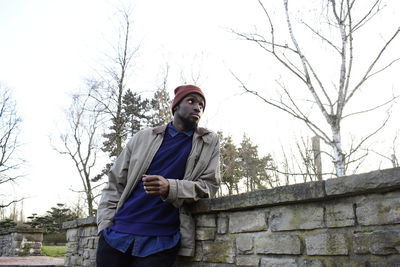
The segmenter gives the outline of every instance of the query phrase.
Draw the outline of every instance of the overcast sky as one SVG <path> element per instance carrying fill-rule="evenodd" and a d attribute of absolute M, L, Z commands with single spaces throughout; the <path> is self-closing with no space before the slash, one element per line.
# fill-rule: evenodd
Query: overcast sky
<path fill-rule="evenodd" d="M 34 212 L 41 214 L 57 203 L 70 203 L 76 201 L 76 195 L 71 189 L 80 189 L 80 181 L 68 158 L 59 155 L 50 147 L 49 136 L 56 136 L 64 121 L 63 113 L 70 103 L 70 94 L 84 86 L 83 80 L 103 70 L 108 54 L 112 54 L 112 47 L 118 37 L 118 7 L 125 6 L 127 1 L 88 0 L 0 0 L 0 82 L 12 89 L 22 121 L 21 154 L 27 162 L 25 170 L 26 176 L 11 188 L 11 194 L 28 197 L 24 203 L 24 211 L 27 216 Z M 190 81 L 192 75 L 200 74 L 199 84 L 207 95 L 207 109 L 201 124 L 215 131 L 221 130 L 239 143 L 245 131 L 260 148 L 260 154 L 279 153 L 282 145 L 286 147 L 295 136 L 312 136 L 309 132 L 298 123 L 266 106 L 254 97 L 243 93 L 230 73 L 231 69 L 254 88 L 274 91 L 276 86 L 275 80 L 283 78 L 276 63 L 255 45 L 241 41 L 228 30 L 249 31 L 260 28 L 265 19 L 256 1 L 242 0 L 168 0 L 135 0 L 129 4 L 133 13 L 133 40 L 139 49 L 134 59 L 133 71 L 130 76 L 129 87 L 134 91 L 147 93 L 155 90 L 159 84 L 166 64 L 170 65 L 169 93 L 184 80 Z M 394 22 L 398 20 L 399 2 L 392 0 L 383 19 L 376 20 L 371 29 L 381 33 L 366 37 L 361 49 L 367 53 L 396 29 Z M 373 103 L 378 96 L 389 95 L 394 91 L 399 91 L 399 67 L 395 66 L 387 74 L 371 85 L 373 89 L 366 93 L 362 103 Z M 383 116 L 363 117 L 357 120 L 358 125 L 354 130 L 354 135 L 374 128 L 369 126 L 374 119 L 380 120 Z M 400 127 L 393 121 L 375 142 L 380 145 L 383 140 L 392 138 L 394 132 Z M 278 13 L 280 1 L 272 1 L 268 8 Z M 398 49 L 391 49 L 389 57 L 399 57 Z M 325 66 L 329 75 L 331 66 Z M 395 108 L 393 113 L 397 114 L 399 109 Z"/>

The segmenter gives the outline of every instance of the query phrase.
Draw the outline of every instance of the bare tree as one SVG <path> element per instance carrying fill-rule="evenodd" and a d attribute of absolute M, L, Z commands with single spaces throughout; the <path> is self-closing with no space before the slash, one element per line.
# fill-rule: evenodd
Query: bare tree
<path fill-rule="evenodd" d="M 206 58 L 206 54 L 202 52 L 199 54 L 195 54 L 191 59 L 187 61 L 184 65 L 180 66 L 180 82 L 183 84 L 191 84 L 199 86 L 208 78 L 205 74 L 204 76 L 204 71 L 203 64 Z"/>
<path fill-rule="evenodd" d="M 20 143 L 18 139 L 20 131 L 21 119 L 18 115 L 16 109 L 16 104 L 13 98 L 12 98 L 10 89 L 0 84 L 0 186 L 13 182 L 22 176 L 20 169 L 25 161 L 18 156 L 18 151 Z M 3 202 L 0 203 L 0 209 L 8 206 L 21 200 L 14 199 Z M 5 197 L 5 195 L 1 192 L 0 197 Z"/>
<path fill-rule="evenodd" d="M 332 0 L 323 1 L 322 10 L 318 16 L 319 20 L 314 26 L 303 18 L 296 21 L 293 18 L 293 14 L 289 8 L 289 0 L 283 0 L 283 9 L 285 18 L 287 38 L 280 32 L 276 31 L 276 24 L 262 1 L 257 0 L 266 18 L 266 23 L 269 29 L 269 34 L 232 32 L 244 39 L 255 43 L 270 55 L 294 77 L 299 81 L 295 88 L 290 88 L 282 82 L 278 81 L 281 95 L 277 100 L 263 95 L 259 91 L 250 89 L 237 75 L 233 74 L 245 91 L 256 96 L 268 104 L 304 122 L 310 130 L 332 149 L 331 157 L 334 164 L 336 176 L 345 176 L 346 164 L 351 163 L 350 157 L 359 150 L 364 143 L 385 126 L 389 116 L 371 133 L 365 136 L 346 153 L 342 146 L 342 121 L 351 116 L 369 112 L 390 104 L 398 97 L 396 96 L 370 107 L 357 111 L 350 112 L 349 105 L 355 96 L 359 95 L 362 89 L 371 78 L 386 70 L 400 59 L 396 58 L 386 61 L 382 59 L 399 34 L 400 27 L 396 26 L 391 35 L 384 40 L 377 51 L 370 51 L 362 59 L 371 58 L 367 65 L 358 61 L 361 57 L 355 57 L 355 41 L 359 36 L 360 32 L 382 9 L 381 0 L 374 0 L 369 5 L 365 1 L 347 0 L 336 1 Z M 323 60 L 322 65 L 317 65 L 318 59 L 321 64 L 321 58 L 312 57 L 317 53 L 312 49 L 308 49 L 310 34 L 322 46 Z M 304 108 L 304 104 L 295 96 L 300 83 L 310 97 L 311 107 Z M 310 109 L 316 105 L 326 124 L 321 124 L 319 120 L 310 116 Z M 323 76 L 328 67 L 330 74 L 334 73 L 336 80 L 332 80 L 332 75 Z M 369 39 L 374 37 L 368 31 Z M 360 70 L 355 68 L 361 66 Z"/>
<path fill-rule="evenodd" d="M 384 159 L 388 161 L 390 161 L 392 167 L 395 168 L 400 167 L 399 161 L 398 159 L 398 155 L 399 139 L 398 141 L 400 131 L 398 130 L 397 130 L 392 140 L 392 144 L 390 146 L 390 152 L 386 153 L 379 152 L 373 149 L 369 149 L 365 152 L 367 153 L 370 152 L 370 151 Z"/>
<path fill-rule="evenodd" d="M 78 94 L 72 95 L 72 103 L 66 114 L 66 120 L 68 123 L 67 129 L 59 135 L 59 139 L 62 143 L 57 147 L 53 145 L 54 149 L 61 154 L 69 157 L 73 162 L 81 180 L 88 210 L 88 216 L 95 215 L 94 202 L 96 196 L 94 190 L 102 184 L 94 185 L 92 179 L 95 178 L 96 165 L 100 148 L 100 142 L 103 124 L 104 124 L 104 117 L 102 112 L 99 108 L 99 103 L 93 100 L 91 94 L 96 86 L 96 84 L 89 84 L 89 93 Z"/>
<path fill-rule="evenodd" d="M 282 157 L 279 162 L 274 156 L 274 161 L 273 168 L 269 170 L 278 175 L 283 175 L 284 179 L 284 184 L 287 185 L 297 182 L 297 177 L 301 177 L 303 182 L 313 181 L 320 180 L 322 176 L 332 175 L 332 172 L 322 172 L 317 163 L 315 159 L 316 155 L 321 156 L 321 151 L 314 149 L 308 138 L 300 137 L 300 139 L 294 137 L 295 143 L 293 147 L 281 147 L 281 153 Z"/>
<path fill-rule="evenodd" d="M 111 157 L 117 156 L 121 153 L 126 136 L 123 120 L 123 101 L 125 93 L 127 90 L 126 86 L 128 77 L 132 66 L 132 60 L 135 54 L 138 50 L 138 47 L 133 47 L 131 38 L 132 30 L 132 24 L 131 15 L 127 8 L 118 11 L 122 17 L 119 28 L 119 36 L 118 41 L 114 47 L 114 54 L 109 56 L 112 63 L 105 67 L 106 76 L 102 77 L 102 86 L 97 87 L 92 96 L 100 105 L 101 110 L 109 116 L 112 123 L 109 133 L 105 134 L 106 142 L 114 144 L 112 148 L 105 148 L 107 153 L 108 151 Z"/>

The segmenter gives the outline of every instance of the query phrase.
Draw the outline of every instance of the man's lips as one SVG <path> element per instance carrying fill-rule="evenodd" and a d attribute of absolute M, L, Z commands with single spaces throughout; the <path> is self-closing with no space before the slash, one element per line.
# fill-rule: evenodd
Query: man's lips
<path fill-rule="evenodd" d="M 200 115 L 198 114 L 191 114 L 191 116 L 197 118 L 195 119 L 200 119 Z"/>

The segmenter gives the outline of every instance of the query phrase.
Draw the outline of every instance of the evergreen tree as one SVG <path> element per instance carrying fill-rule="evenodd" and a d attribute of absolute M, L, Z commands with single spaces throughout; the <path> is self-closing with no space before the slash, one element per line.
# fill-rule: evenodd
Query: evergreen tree
<path fill-rule="evenodd" d="M 161 87 L 154 93 L 153 97 L 150 102 L 151 108 L 151 114 L 149 118 L 149 125 L 152 127 L 163 125 L 173 120 L 171 109 L 171 104 L 172 102 L 168 93 L 165 87 Z"/>
<path fill-rule="evenodd" d="M 0 229 L 3 229 L 12 228 L 16 226 L 17 226 L 17 224 L 14 220 L 10 219 L 5 219 L 1 221 L 0 222 Z"/>
<path fill-rule="evenodd" d="M 255 188 L 255 182 L 257 175 L 257 168 L 259 163 L 258 154 L 258 150 L 257 146 L 253 144 L 249 138 L 244 134 L 242 141 L 238 150 L 240 162 L 240 168 L 242 176 L 246 181 L 246 192 L 253 191 Z"/>
<path fill-rule="evenodd" d="M 49 233 L 58 233 L 63 232 L 62 225 L 64 222 L 73 220 L 77 218 L 70 209 L 63 204 L 57 203 L 57 207 L 52 207 L 51 210 L 47 211 L 46 215 L 42 216 L 38 216 L 35 213 L 31 216 L 27 218 L 31 221 L 26 223 L 34 228 L 38 228 L 45 229 Z"/>
<path fill-rule="evenodd" d="M 253 144 L 249 137 L 244 134 L 242 141 L 238 150 L 238 156 L 240 160 L 240 172 L 245 181 L 246 188 L 246 192 L 253 191 L 259 189 L 263 189 L 267 187 L 267 185 L 273 187 L 272 177 L 267 171 L 273 167 L 273 161 L 270 155 L 259 159 L 258 150 L 258 146 Z"/>
<path fill-rule="evenodd" d="M 234 194 L 234 190 L 238 195 L 239 191 L 239 184 L 241 177 L 240 169 L 240 165 L 237 148 L 234 143 L 231 136 L 224 137 L 222 132 L 217 132 L 220 137 L 220 146 L 221 168 L 221 173 L 222 183 L 225 184 L 228 190 L 228 194 L 230 195 Z"/>
<path fill-rule="evenodd" d="M 137 132 L 148 125 L 148 122 L 150 117 L 148 113 L 150 109 L 149 100 L 143 99 L 139 94 L 135 93 L 128 89 L 123 98 L 122 112 L 122 116 L 124 127 L 124 135 L 123 139 L 124 141 L 128 138 L 132 136 Z"/>
<path fill-rule="evenodd" d="M 118 145 L 118 142 L 124 143 L 128 138 L 132 136 L 137 132 L 148 125 L 149 117 L 148 113 L 150 108 L 148 99 L 143 99 L 139 94 L 135 93 L 134 94 L 129 88 L 122 97 L 121 113 L 120 116 L 112 118 L 112 124 L 109 128 L 110 132 L 103 135 L 106 140 L 103 144 L 103 151 L 108 153 L 111 158 L 119 155 L 122 151 L 122 145 Z"/>
<path fill-rule="evenodd" d="M 103 134 L 103 136 L 106 140 L 104 141 L 102 150 L 107 153 L 112 161 L 122 152 L 122 143 L 123 143 L 141 129 L 148 126 L 149 122 L 149 111 L 150 109 L 149 100 L 142 98 L 139 94 L 135 93 L 128 89 L 123 96 L 120 116 L 112 118 L 112 124 L 109 128 L 110 132 Z M 105 175 L 108 173 L 113 163 L 107 163 L 106 165 L 99 175 L 92 179 L 92 181 L 98 181 Z"/>

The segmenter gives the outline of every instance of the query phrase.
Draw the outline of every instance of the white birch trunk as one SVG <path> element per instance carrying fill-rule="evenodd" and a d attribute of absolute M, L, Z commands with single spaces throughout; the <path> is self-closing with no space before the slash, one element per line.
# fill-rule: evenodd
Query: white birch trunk
<path fill-rule="evenodd" d="M 345 162 L 344 155 L 342 150 L 341 137 L 340 128 L 336 126 L 332 126 L 331 129 L 332 129 L 333 141 L 332 145 L 333 149 L 334 164 L 336 172 L 337 177 L 341 177 L 345 175 Z"/>

